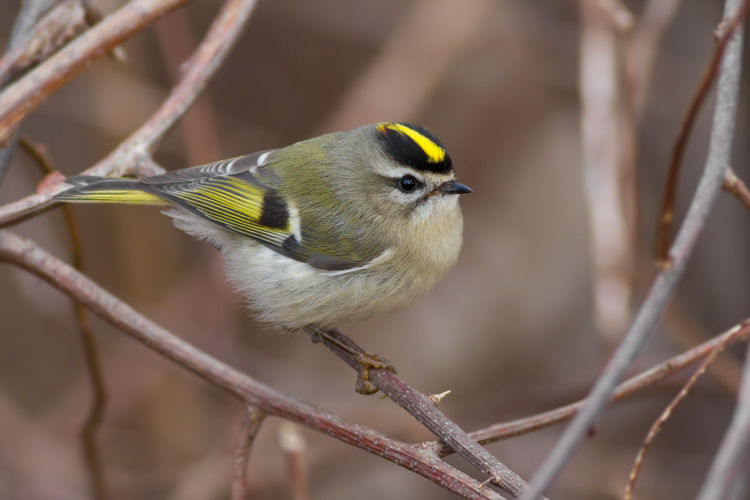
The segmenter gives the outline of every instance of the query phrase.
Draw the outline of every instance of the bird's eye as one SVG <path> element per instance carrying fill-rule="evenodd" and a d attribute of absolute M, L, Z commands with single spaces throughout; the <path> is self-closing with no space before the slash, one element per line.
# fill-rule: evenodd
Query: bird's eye
<path fill-rule="evenodd" d="M 415 178 L 409 175 L 406 175 L 398 180 L 398 186 L 401 191 L 406 192 L 412 192 L 418 187 L 419 183 Z"/>

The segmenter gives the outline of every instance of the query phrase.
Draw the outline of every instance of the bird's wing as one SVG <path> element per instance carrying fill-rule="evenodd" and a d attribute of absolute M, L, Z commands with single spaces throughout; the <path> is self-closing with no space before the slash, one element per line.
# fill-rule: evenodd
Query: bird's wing
<path fill-rule="evenodd" d="M 235 233 L 250 237 L 281 254 L 320 269 L 332 271 L 343 271 L 360 267 L 365 263 L 351 261 L 316 251 L 314 242 L 304 240 L 301 235 L 299 218 L 280 195 L 278 191 L 256 177 L 257 168 L 265 165 L 274 151 L 268 151 L 167 173 L 141 180 L 144 190 L 171 202 L 204 219 Z M 269 174 L 268 169 L 264 169 L 264 182 Z"/>

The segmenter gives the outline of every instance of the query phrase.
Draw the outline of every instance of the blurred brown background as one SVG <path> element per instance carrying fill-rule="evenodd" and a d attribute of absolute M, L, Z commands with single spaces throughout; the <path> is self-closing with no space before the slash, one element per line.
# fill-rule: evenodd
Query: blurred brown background
<path fill-rule="evenodd" d="M 405 313 L 344 329 L 368 350 L 387 356 L 407 382 L 429 394 L 453 390 L 441 408 L 467 431 L 549 409 L 583 397 L 613 349 L 613 343 L 597 333 L 592 317 L 591 262 L 580 153 L 579 6 L 575 1 L 509 0 L 415 1 L 261 0 L 243 36 L 207 90 L 191 140 L 177 128 L 160 148 L 157 159 L 168 170 L 284 145 L 322 133 L 384 120 L 404 120 L 428 126 L 449 149 L 460 180 L 475 190 L 464 199 L 465 247 L 457 266 L 426 300 Z M 216 251 L 172 228 L 170 220 L 149 207 L 75 206 L 83 227 L 87 273 L 98 283 L 183 338 L 264 383 L 403 440 L 426 441 L 432 436 L 390 401 L 354 394 L 354 372 L 303 337 L 269 335 L 247 317 L 225 281 Z M 110 401 L 100 437 L 110 498 L 228 499 L 233 451 L 243 409 L 236 401 L 158 356 L 96 319 Z M 90 400 L 70 300 L 37 279 L 7 265 L 0 266 L 0 499 L 89 498 L 77 437 Z M 91 166 L 137 128 L 165 97 L 173 78 L 174 54 L 191 52 L 221 4 L 215 0 L 197 0 L 125 44 L 126 64 L 104 58 L 48 100 L 25 124 L 24 133 L 47 146 L 59 170 L 69 176 Z M 652 252 L 656 209 L 675 133 L 713 48 L 711 33 L 721 17 L 721 3 L 692 1 L 682 4 L 659 47 L 639 133 L 638 175 L 641 252 Z M 747 317 L 750 292 L 750 215 L 726 193 L 720 197 L 676 296 L 694 327 L 714 335 Z M 731 415 L 734 396 L 708 376 L 669 422 L 654 445 L 636 489 L 637 498 L 682 499 L 695 495 Z M 615 407 L 550 492 L 552 499 L 619 499 L 637 449 L 651 424 L 687 378 L 682 374 Z M 447 492 L 407 471 L 327 437 L 302 430 L 307 439 L 312 495 L 314 499 L 451 498 Z M 252 452 L 249 475 L 255 499 L 291 498 L 278 437 L 279 419 L 268 420 Z M 561 427 L 488 446 L 510 468 L 528 478 L 550 449 Z M 702 112 L 688 148 L 678 199 L 678 217 L 682 216 L 704 162 L 713 98 Z M 64 259 L 71 254 L 61 215 L 53 211 L 14 229 Z M 25 155 L 19 153 L 0 191 L 0 204 L 32 193 L 41 176 Z M 736 174 L 748 180 L 748 78 L 744 79 L 734 160 Z M 684 349 L 674 337 L 661 328 L 635 366 L 642 370 Z M 0 1 L 0 38 L 6 40 L 20 2 Z M 122 2 L 99 1 L 106 14 Z M 643 2 L 625 2 L 638 14 Z M 470 472 L 457 457 L 449 461 Z"/>

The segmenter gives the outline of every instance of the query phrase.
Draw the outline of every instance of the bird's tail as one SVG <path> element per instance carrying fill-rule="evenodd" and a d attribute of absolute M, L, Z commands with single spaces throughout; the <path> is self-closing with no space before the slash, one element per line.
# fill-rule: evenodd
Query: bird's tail
<path fill-rule="evenodd" d="M 165 205 L 170 204 L 161 198 L 146 191 L 147 186 L 136 179 L 120 178 L 111 178 L 80 175 L 67 178 L 65 182 L 73 187 L 56 195 L 54 200 L 68 202 L 113 203 L 156 205 Z"/>

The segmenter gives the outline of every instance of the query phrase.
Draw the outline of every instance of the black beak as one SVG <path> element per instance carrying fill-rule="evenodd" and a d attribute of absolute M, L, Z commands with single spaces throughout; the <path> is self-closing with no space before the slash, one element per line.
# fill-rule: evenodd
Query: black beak
<path fill-rule="evenodd" d="M 455 181 L 449 181 L 442 184 L 438 187 L 438 191 L 443 194 L 462 194 L 471 193 L 472 189 L 462 184 Z"/>

